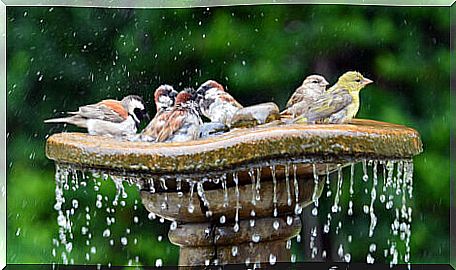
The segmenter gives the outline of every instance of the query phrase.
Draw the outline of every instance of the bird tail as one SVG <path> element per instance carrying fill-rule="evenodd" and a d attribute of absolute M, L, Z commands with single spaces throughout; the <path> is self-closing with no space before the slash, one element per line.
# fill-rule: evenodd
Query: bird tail
<path fill-rule="evenodd" d="M 83 118 L 78 116 L 71 116 L 69 117 L 57 118 L 44 120 L 44 123 L 63 123 L 72 124 L 80 127 L 87 128 L 86 119 Z"/>
<path fill-rule="evenodd" d="M 48 119 L 44 120 L 44 123 L 71 123 L 71 118 L 73 117 L 66 117 L 62 118 L 58 118 Z"/>

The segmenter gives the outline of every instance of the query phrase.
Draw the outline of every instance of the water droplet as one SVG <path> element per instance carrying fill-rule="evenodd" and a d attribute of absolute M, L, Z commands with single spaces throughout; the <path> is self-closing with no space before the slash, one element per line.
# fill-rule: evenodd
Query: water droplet
<path fill-rule="evenodd" d="M 369 251 L 372 253 L 376 251 L 376 245 L 377 244 L 373 243 L 369 246 Z"/>
<path fill-rule="evenodd" d="M 189 204 L 188 207 L 188 211 L 189 213 L 193 213 L 194 211 L 194 205 L 193 204 Z"/>
<path fill-rule="evenodd" d="M 74 200 L 73 198 L 72 203 L 73 208 L 77 209 L 78 207 L 78 202 L 75 198 Z"/>
<path fill-rule="evenodd" d="M 175 221 L 173 221 L 170 226 L 170 230 L 174 230 L 177 229 L 177 222 Z"/>
<path fill-rule="evenodd" d="M 287 223 L 290 227 L 293 223 L 293 217 L 289 216 L 287 216 Z"/>
<path fill-rule="evenodd" d="M 312 209 L 312 214 L 313 216 L 317 216 L 318 214 L 318 207 L 317 209 L 316 207 Z"/>
<path fill-rule="evenodd" d="M 236 223 L 233 228 L 234 232 L 238 232 L 239 230 L 239 225 L 240 224 Z"/>
<path fill-rule="evenodd" d="M 278 222 L 277 220 L 273 222 L 273 228 L 276 230 L 278 230 L 280 225 L 279 220 Z"/>
<path fill-rule="evenodd" d="M 368 254 L 366 259 L 368 264 L 373 264 L 375 260 L 371 255 L 372 254 Z"/>
<path fill-rule="evenodd" d="M 111 234 L 110 229 L 105 229 L 103 232 L 103 237 L 108 238 L 106 237 L 110 237 Z"/>
<path fill-rule="evenodd" d="M 128 244 L 128 239 L 126 237 L 122 237 L 120 240 L 121 240 L 121 244 L 125 246 Z"/>
<path fill-rule="evenodd" d="M 276 256 L 272 254 L 270 254 L 269 258 L 269 262 L 271 265 L 275 265 L 276 261 Z"/>
<path fill-rule="evenodd" d="M 231 252 L 232 256 L 236 257 L 238 253 L 238 247 L 236 246 L 232 246 Z"/>
<path fill-rule="evenodd" d="M 258 234 L 254 233 L 252 236 L 252 240 L 253 242 L 258 243 L 260 240 L 261 236 Z"/>

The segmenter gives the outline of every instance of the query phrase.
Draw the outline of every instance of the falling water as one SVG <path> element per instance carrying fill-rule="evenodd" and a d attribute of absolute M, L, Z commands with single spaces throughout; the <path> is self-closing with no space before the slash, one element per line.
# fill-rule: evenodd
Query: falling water
<path fill-rule="evenodd" d="M 369 243 L 366 249 L 366 262 L 373 263 L 383 261 L 377 254 L 382 253 L 387 261 L 393 266 L 401 262 L 410 263 L 410 248 L 412 213 L 410 201 L 413 197 L 413 163 L 409 160 L 390 161 L 362 160 L 362 181 L 357 181 L 356 164 L 351 162 L 347 171 L 349 177 L 344 177 L 344 165 L 340 164 L 336 167 L 323 164 L 312 164 L 312 190 L 310 199 L 313 204 L 311 213 L 321 221 L 323 233 L 330 238 L 337 257 L 347 263 L 353 260 L 350 250 L 351 245 L 356 245 L 357 235 L 347 234 L 345 230 L 357 224 L 359 212 L 353 211 L 360 206 L 370 221 L 365 234 L 369 236 Z M 59 226 L 58 237 L 53 240 L 54 248 L 51 254 L 67 265 L 75 262 L 72 251 L 77 247 L 73 246 L 82 239 L 87 249 L 84 259 L 90 263 L 102 247 L 92 245 L 94 236 L 101 235 L 113 248 L 117 245 L 124 247 L 138 244 L 138 238 L 131 235 L 131 228 L 126 228 L 121 235 L 115 235 L 112 227 L 116 222 L 117 207 L 126 207 L 127 193 L 123 183 L 135 184 L 136 180 L 128 177 L 118 177 L 97 172 L 81 172 L 70 167 L 56 164 L 56 203 L 54 207 L 57 212 L 57 222 Z M 188 192 L 188 203 L 184 206 L 190 214 L 195 213 L 195 194 L 204 207 L 207 218 L 212 217 L 211 202 L 207 196 L 204 183 L 220 184 L 223 192 L 223 207 L 228 208 L 235 208 L 233 230 L 238 233 L 240 229 L 240 211 L 244 204 L 241 200 L 240 187 L 245 184 L 250 184 L 248 202 L 254 208 L 261 199 L 261 171 L 265 168 L 257 167 L 247 169 L 248 183 L 240 182 L 239 174 L 236 170 L 231 175 L 234 186 L 228 186 L 228 180 L 225 173 L 215 176 L 198 178 L 185 178 L 149 177 L 140 188 L 146 187 L 150 193 L 163 192 L 162 209 L 167 209 L 168 203 L 169 181 L 176 181 L 175 189 L 179 197 L 183 197 L 185 192 Z M 304 194 L 305 180 L 298 173 L 299 163 L 284 163 L 283 168 L 284 175 L 281 179 L 277 173 L 278 165 L 267 166 L 271 173 L 273 217 L 285 216 L 287 225 L 292 225 L 294 218 L 289 214 L 300 215 L 302 211 L 300 194 Z M 377 216 L 382 211 L 390 211 L 393 217 L 389 226 L 391 232 L 385 244 L 380 243 L 376 234 L 378 225 L 388 221 L 378 220 Z M 93 180 L 93 189 L 97 195 L 94 204 L 85 206 L 79 199 L 68 197 L 69 192 L 77 192 L 88 187 L 89 180 Z M 309 242 L 304 244 L 310 247 L 312 258 L 316 258 L 319 253 L 317 241 L 321 236 L 319 225 L 310 229 Z M 101 181 L 111 179 L 116 189 L 115 195 L 112 200 L 100 193 Z M 93 230 L 94 219 L 100 217 L 97 211 L 104 209 L 106 226 L 99 233 Z M 141 216 L 136 212 L 142 206 L 136 199 L 133 205 L 133 213 L 132 224 L 139 224 Z M 73 220 L 77 211 L 84 213 L 83 225 L 76 232 Z M 249 217 L 250 228 L 255 228 L 258 217 L 256 211 L 251 209 Z M 221 225 L 230 221 L 232 217 L 219 215 L 217 220 Z M 324 246 L 320 253 L 322 258 L 333 256 Z M 129 264 L 140 264 L 140 256 L 134 256 L 129 259 Z M 257 243 L 263 241 L 258 234 L 252 234 L 251 243 Z M 355 196 L 356 189 L 361 189 L 360 194 L 368 193 L 368 201 L 364 201 L 363 196 Z M 278 212 L 278 205 L 289 207 L 291 211 L 286 213 Z M 232 256 L 240 256 L 239 247 L 233 246 L 231 252 Z M 320 199 L 322 183 L 326 188 L 326 198 Z M 170 225 L 169 230 L 176 230 L 179 224 L 174 220 Z M 269 262 L 274 265 L 277 260 L 276 255 L 270 254 Z M 278 221 L 272 225 L 274 231 L 281 229 Z M 227 195 L 234 191 L 235 205 Z M 279 194 L 286 194 L 285 201 L 279 201 Z M 286 241 L 286 247 L 291 249 L 292 241 Z M 156 265 L 163 265 L 162 259 L 156 259 Z M 148 218 L 155 221 L 156 215 L 151 213 Z M 296 262 L 296 254 L 292 253 L 291 260 Z M 258 259 L 250 258 L 252 262 L 259 263 Z M 285 190 L 278 190 L 283 182 Z M 189 190 L 183 191 L 183 182 Z M 162 242 L 163 236 L 159 235 L 158 242 Z M 298 234 L 297 249 L 301 240 Z M 343 192 L 345 184 L 348 192 Z M 375 206 L 382 205 L 382 210 Z M 344 179 L 350 179 L 346 184 Z M 158 220 L 163 223 L 164 218 Z M 343 213 L 347 213 L 347 219 Z M 383 249 L 384 244 L 388 246 Z"/>
<path fill-rule="evenodd" d="M 240 202 L 239 183 L 238 177 L 238 173 L 236 172 L 234 173 L 233 174 L 233 180 L 235 183 L 235 190 L 236 202 L 235 209 L 236 207 L 235 220 L 234 231 L 237 232 L 239 231 L 239 218 Z"/>
<path fill-rule="evenodd" d="M 277 201 L 277 183 L 276 174 L 276 170 L 275 166 L 271 166 L 270 168 L 273 184 L 273 205 L 274 209 L 273 212 L 273 216 L 276 217 L 278 216 Z"/>

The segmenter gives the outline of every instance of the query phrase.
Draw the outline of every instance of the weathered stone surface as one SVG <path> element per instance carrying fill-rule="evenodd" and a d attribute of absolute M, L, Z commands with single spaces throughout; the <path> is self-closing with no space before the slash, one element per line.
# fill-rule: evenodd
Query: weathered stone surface
<path fill-rule="evenodd" d="M 239 223 L 239 231 L 235 232 L 232 225 L 217 225 L 208 223 L 184 224 L 177 227 L 177 229 L 169 232 L 169 238 L 171 242 L 181 247 L 179 265 L 203 265 L 217 260 L 219 264 L 242 264 L 249 261 L 252 263 L 259 262 L 269 262 L 271 255 L 278 262 L 289 261 L 290 257 L 290 250 L 286 243 L 288 239 L 292 238 L 299 234 L 302 226 L 301 221 L 298 217 L 289 217 L 293 221 L 288 224 L 286 218 L 269 218 L 255 219 L 255 226 L 251 227 L 250 220 L 244 220 Z M 276 226 L 273 225 L 277 222 Z"/>
<path fill-rule="evenodd" d="M 422 152 L 422 145 L 419 134 L 413 129 L 404 126 L 369 120 L 353 120 L 352 124 L 334 125 L 329 124 L 311 125 L 300 124 L 240 129 L 207 139 L 182 143 L 155 143 L 120 141 L 110 138 L 78 133 L 66 133 L 54 134 L 47 140 L 46 149 L 46 154 L 48 158 L 64 163 L 70 163 L 85 167 L 98 168 L 108 170 L 123 170 L 133 172 L 146 172 L 154 174 L 173 174 L 189 172 L 194 173 L 236 168 L 250 164 L 261 163 L 266 161 L 297 158 L 304 159 L 335 162 L 355 158 L 410 158 Z"/>
<path fill-rule="evenodd" d="M 267 102 L 269 103 L 264 103 L 247 107 L 242 108 L 235 113 L 232 119 L 230 124 L 231 128 L 242 127 L 251 127 L 271 122 L 272 121 L 280 119 L 280 112 L 279 108 L 276 104 L 272 102 Z"/>
<path fill-rule="evenodd" d="M 252 268 L 255 263 L 260 263 L 266 268 L 270 263 L 270 259 L 274 259 L 274 263 L 283 262 L 289 262 L 291 257 L 291 250 L 287 248 L 286 240 L 277 240 L 275 241 L 256 243 L 246 243 L 234 246 L 220 246 L 215 249 L 215 247 L 181 247 L 179 258 L 179 266 L 189 266 L 195 268 L 184 268 L 187 269 L 201 269 L 201 267 L 209 263 L 213 265 L 216 259 L 219 265 L 236 264 L 245 265 Z M 233 250 L 237 250 L 236 256 L 233 256 Z"/>
<path fill-rule="evenodd" d="M 223 265 L 228 264 L 241 264 L 246 265 L 246 261 L 248 261 L 251 268 L 255 263 L 260 264 L 265 268 L 273 264 L 280 262 L 289 262 L 291 257 L 291 250 L 287 248 L 286 240 L 276 240 L 276 241 L 253 243 L 244 243 L 236 246 L 237 248 L 237 255 L 233 257 L 233 246 L 222 246 L 217 249 L 218 259 Z"/>

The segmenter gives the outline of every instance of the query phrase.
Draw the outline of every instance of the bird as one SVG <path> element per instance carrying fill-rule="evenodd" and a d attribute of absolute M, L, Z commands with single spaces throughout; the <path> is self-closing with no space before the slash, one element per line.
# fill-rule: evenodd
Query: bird
<path fill-rule="evenodd" d="M 154 117 L 145 128 L 144 128 L 139 136 L 131 137 L 131 140 L 151 141 L 155 141 L 157 139 L 153 135 L 157 134 L 152 134 L 154 129 L 156 130 L 158 126 L 164 124 L 164 117 L 161 117 L 162 114 L 171 110 L 175 103 L 176 97 L 178 93 L 172 86 L 164 84 L 160 86 L 155 90 L 154 95 L 154 100 L 156 108 L 156 113 Z"/>
<path fill-rule="evenodd" d="M 198 105 L 195 101 L 196 97 L 197 97 L 196 92 L 193 88 L 187 88 L 177 94 L 175 105 L 170 109 L 165 110 L 162 114 L 154 118 L 155 122 L 151 122 L 148 129 L 143 131 L 142 135 L 148 136 L 155 139 L 155 142 L 182 142 L 199 139 L 201 128 L 203 123 L 199 112 Z"/>
<path fill-rule="evenodd" d="M 290 115 L 294 116 L 302 114 L 308 104 L 314 102 L 325 92 L 326 88 L 329 84 L 323 76 L 319 75 L 311 75 L 306 77 L 301 86 L 296 89 L 288 101 L 286 105 L 286 109 L 280 114 L 285 115 Z"/>
<path fill-rule="evenodd" d="M 337 82 L 315 101 L 311 103 L 303 110 L 302 114 L 292 121 L 296 123 L 319 123 L 340 124 L 349 122 L 353 118 L 355 117 L 359 109 L 360 101 L 359 92 L 367 85 L 373 83 L 373 81 L 364 77 L 361 73 L 354 71 L 349 71 L 340 76 Z"/>
<path fill-rule="evenodd" d="M 197 102 L 199 105 L 202 114 L 211 120 L 211 122 L 216 122 L 221 123 L 229 127 L 233 115 L 240 109 L 244 107 L 237 101 L 228 93 L 224 89 L 222 85 L 217 82 L 213 80 L 208 80 L 200 86 L 197 90 L 197 96 L 198 94 Z"/>
<path fill-rule="evenodd" d="M 165 109 L 173 107 L 175 100 L 176 97 L 178 93 L 172 86 L 165 84 L 160 86 L 155 90 L 154 95 L 154 101 L 156 106 L 157 114 Z"/>
<path fill-rule="evenodd" d="M 60 118 L 48 119 L 43 122 L 48 123 L 65 123 L 74 125 L 86 129 L 90 135 L 104 135 L 116 137 L 121 136 L 128 135 L 136 133 L 142 120 L 149 117 L 147 113 L 143 99 L 136 95 L 128 95 L 120 101 L 111 99 L 103 100 L 97 103 L 79 107 L 79 110 L 75 112 L 67 112 L 71 116 Z"/>

